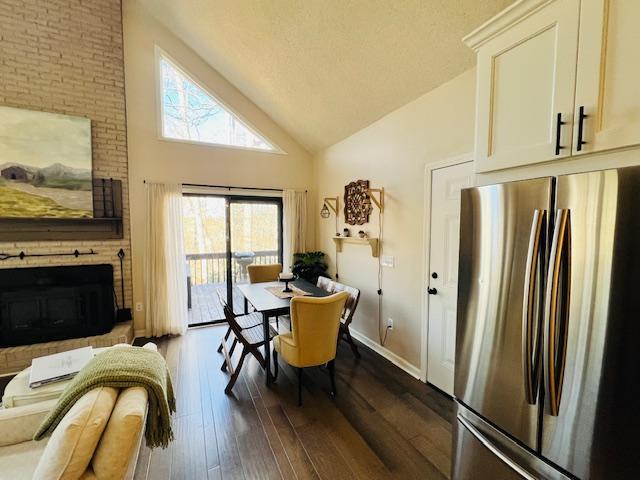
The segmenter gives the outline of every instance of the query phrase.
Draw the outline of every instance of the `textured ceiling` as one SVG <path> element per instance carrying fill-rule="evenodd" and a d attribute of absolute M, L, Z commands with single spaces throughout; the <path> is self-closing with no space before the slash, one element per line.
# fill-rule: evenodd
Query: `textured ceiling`
<path fill-rule="evenodd" d="M 143 3 L 148 11 L 239 89 L 312 153 L 331 145 L 365 127 L 381 117 L 463 72 L 474 64 L 474 54 L 461 43 L 462 37 L 508 5 L 512 0 L 130 0 Z"/>

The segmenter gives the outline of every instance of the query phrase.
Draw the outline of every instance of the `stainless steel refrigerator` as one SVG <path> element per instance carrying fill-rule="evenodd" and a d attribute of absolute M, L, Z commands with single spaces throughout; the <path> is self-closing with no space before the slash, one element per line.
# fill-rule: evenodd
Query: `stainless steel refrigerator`
<path fill-rule="evenodd" d="M 466 189 L 462 191 L 461 214 L 458 315 L 456 350 L 455 395 L 457 414 L 454 438 L 453 478 L 458 479 L 489 480 L 578 478 L 583 479 L 629 479 L 640 477 L 640 166 L 620 169 L 535 179 Z"/>

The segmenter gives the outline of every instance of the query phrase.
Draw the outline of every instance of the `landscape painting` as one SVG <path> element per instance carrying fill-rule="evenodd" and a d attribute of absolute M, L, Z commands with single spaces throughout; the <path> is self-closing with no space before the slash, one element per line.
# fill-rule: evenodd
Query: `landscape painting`
<path fill-rule="evenodd" d="M 85 118 L 6 107 L 0 107 L 0 218 L 93 218 L 92 171 L 91 131 L 90 120 Z"/>

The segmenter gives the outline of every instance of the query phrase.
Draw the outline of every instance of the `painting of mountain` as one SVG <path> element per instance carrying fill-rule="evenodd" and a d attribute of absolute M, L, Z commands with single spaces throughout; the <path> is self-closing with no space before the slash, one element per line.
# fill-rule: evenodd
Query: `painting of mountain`
<path fill-rule="evenodd" d="M 93 214 L 91 133 L 90 120 L 85 118 L 5 107 L 0 107 L 0 218 L 91 218 Z"/>

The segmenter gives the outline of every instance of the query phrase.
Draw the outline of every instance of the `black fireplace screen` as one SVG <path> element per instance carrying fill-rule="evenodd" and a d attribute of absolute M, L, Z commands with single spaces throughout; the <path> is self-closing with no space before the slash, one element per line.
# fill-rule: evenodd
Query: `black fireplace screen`
<path fill-rule="evenodd" d="M 9 269 L 0 269 L 0 347 L 23 345 L 104 334 L 111 330 L 115 321 L 115 314 L 113 284 L 113 267 L 109 265 L 84 265 Z"/>

